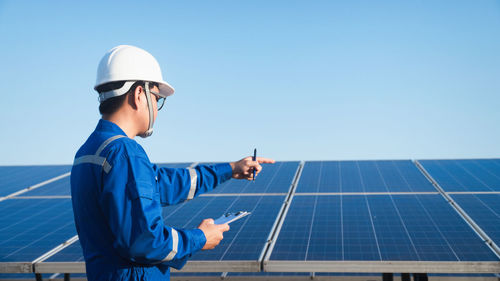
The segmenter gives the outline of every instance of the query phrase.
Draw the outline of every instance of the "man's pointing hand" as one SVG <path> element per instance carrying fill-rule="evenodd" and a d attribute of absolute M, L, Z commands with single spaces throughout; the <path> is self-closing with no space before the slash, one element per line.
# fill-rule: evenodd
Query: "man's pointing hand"
<path fill-rule="evenodd" d="M 250 156 L 235 162 L 231 162 L 230 164 L 232 168 L 232 177 L 236 179 L 242 179 L 253 180 L 253 169 L 255 169 L 256 175 L 262 170 L 262 166 L 259 164 L 266 163 L 271 163 L 269 164 L 275 163 L 275 160 L 267 158 L 259 157 L 256 158 L 256 161 L 253 161 L 251 156 Z"/>

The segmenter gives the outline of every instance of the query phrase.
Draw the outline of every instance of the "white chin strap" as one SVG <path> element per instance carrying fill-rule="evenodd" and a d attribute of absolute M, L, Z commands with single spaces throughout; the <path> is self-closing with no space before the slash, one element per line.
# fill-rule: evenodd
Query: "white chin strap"
<path fill-rule="evenodd" d="M 153 125 L 154 113 L 151 100 L 151 95 L 149 89 L 149 82 L 145 82 L 145 87 L 146 97 L 149 113 L 149 125 L 147 130 L 143 133 L 138 136 L 141 136 L 139 137 L 146 138 L 152 135 L 153 131 Z"/>

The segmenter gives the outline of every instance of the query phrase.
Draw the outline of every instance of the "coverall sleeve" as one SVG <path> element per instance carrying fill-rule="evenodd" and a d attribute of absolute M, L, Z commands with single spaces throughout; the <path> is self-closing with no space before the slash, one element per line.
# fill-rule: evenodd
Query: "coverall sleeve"
<path fill-rule="evenodd" d="M 183 201 L 192 199 L 196 196 L 204 193 L 213 189 L 218 185 L 232 178 L 232 169 L 229 163 L 223 163 L 225 164 L 203 165 L 199 165 L 194 168 L 185 168 L 181 169 L 167 168 L 160 168 L 154 164 L 153 168 L 157 175 L 161 203 L 163 206 L 176 204 Z"/>
<path fill-rule="evenodd" d="M 155 176 L 152 165 L 147 158 L 140 155 L 126 156 L 122 154 L 111 162 L 112 167 L 108 174 L 103 172 L 102 183 L 103 188 L 99 199 L 99 203 L 108 223 L 110 230 L 114 237 L 113 248 L 125 259 L 140 264 L 157 264 L 162 263 L 180 269 L 186 262 L 188 257 L 202 248 L 207 241 L 201 229 L 177 229 L 165 226 L 161 216 L 162 211 L 156 186 Z"/>

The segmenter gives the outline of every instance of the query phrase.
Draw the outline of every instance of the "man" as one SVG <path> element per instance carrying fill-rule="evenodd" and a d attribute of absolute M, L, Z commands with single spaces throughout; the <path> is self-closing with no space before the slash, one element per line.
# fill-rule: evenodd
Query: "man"
<path fill-rule="evenodd" d="M 144 50 L 131 46 L 118 46 L 106 53 L 99 64 L 95 89 L 99 92 L 101 120 L 94 131 L 76 154 L 71 175 L 71 190 L 75 222 L 86 263 L 87 276 L 89 280 L 148 280 L 169 279 L 170 267 L 180 269 L 191 255 L 201 249 L 213 249 L 223 238 L 223 232 L 230 230 L 228 225 L 215 225 L 212 219 L 204 219 L 197 229 L 177 229 L 164 225 L 161 206 L 179 203 L 210 190 L 230 178 L 253 180 L 253 169 L 258 174 L 262 168 L 258 163 L 274 163 L 272 159 L 260 158 L 255 161 L 248 157 L 236 162 L 212 165 L 199 165 L 194 168 L 182 169 L 161 168 L 151 163 L 142 147 L 133 138 L 137 136 L 146 137 L 151 135 L 153 123 L 167 96 L 172 95 L 174 90 L 162 77 L 160 68 L 154 57 Z"/>

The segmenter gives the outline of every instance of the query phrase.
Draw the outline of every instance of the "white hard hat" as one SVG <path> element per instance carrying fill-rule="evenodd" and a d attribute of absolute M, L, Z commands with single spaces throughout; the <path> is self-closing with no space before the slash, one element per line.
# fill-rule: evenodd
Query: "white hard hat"
<path fill-rule="evenodd" d="M 135 81 L 144 81 L 155 82 L 159 84 L 159 96 L 166 97 L 172 95 L 175 89 L 163 80 L 161 70 L 157 60 L 151 54 L 144 50 L 137 47 L 126 45 L 120 45 L 112 49 L 105 54 L 101 60 L 98 67 L 95 89 L 99 86 L 110 82 L 127 81 L 122 88 L 99 94 L 101 102 L 109 98 L 121 95 L 126 93 Z"/>

